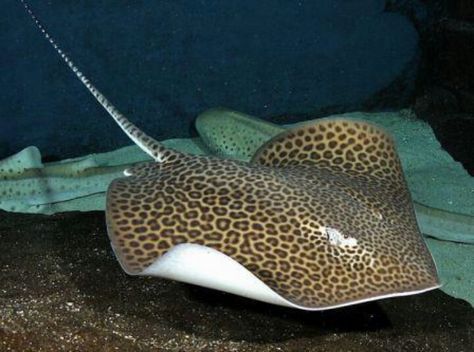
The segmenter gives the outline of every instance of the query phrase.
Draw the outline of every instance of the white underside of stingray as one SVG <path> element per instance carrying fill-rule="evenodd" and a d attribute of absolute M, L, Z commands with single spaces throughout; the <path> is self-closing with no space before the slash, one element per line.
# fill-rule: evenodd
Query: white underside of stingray
<path fill-rule="evenodd" d="M 137 274 L 130 273 L 123 267 L 124 271 L 131 275 L 156 277 L 174 280 L 217 290 L 276 305 L 311 311 L 318 311 L 332 309 L 387 298 L 412 295 L 436 289 L 439 285 L 420 290 L 395 293 L 358 300 L 336 305 L 320 307 L 307 307 L 295 304 L 284 298 L 269 287 L 242 265 L 233 259 L 219 251 L 202 245 L 187 243 L 175 246 L 143 271 Z"/>

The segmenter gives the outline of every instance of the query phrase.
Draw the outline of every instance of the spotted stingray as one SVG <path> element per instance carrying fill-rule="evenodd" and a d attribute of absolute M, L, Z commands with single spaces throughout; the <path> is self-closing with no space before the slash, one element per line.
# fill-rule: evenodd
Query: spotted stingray
<path fill-rule="evenodd" d="M 435 265 L 418 229 L 410 197 L 393 141 L 383 130 L 368 123 L 343 119 L 323 120 L 281 133 L 262 146 L 255 154 L 250 163 L 207 156 L 194 156 L 168 149 L 133 125 L 95 88 L 51 38 L 23 0 L 25 7 L 39 28 L 76 75 L 130 138 L 155 160 L 126 170 L 125 177 L 113 180 L 107 191 L 106 213 L 107 229 L 113 249 L 122 267 L 128 274 L 157 276 L 209 287 L 274 304 L 309 310 L 324 310 L 384 298 L 419 293 L 439 287 Z"/>

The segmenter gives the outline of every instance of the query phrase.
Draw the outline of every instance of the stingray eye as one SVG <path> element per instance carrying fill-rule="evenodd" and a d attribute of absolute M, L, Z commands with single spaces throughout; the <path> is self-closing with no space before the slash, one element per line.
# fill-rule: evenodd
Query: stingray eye
<path fill-rule="evenodd" d="M 132 176 L 133 174 L 130 169 L 125 169 L 123 172 L 124 175 L 127 176 Z"/>

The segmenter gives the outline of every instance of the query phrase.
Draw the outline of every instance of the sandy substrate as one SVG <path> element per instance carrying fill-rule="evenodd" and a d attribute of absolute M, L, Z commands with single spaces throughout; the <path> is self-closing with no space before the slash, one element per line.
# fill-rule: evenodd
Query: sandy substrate
<path fill-rule="evenodd" d="M 194 286 L 153 278 L 137 278 L 128 276 L 123 273 L 113 255 L 107 238 L 103 212 L 77 213 L 65 213 L 52 216 L 0 213 L 0 351 L 247 351 L 354 351 L 471 351 L 474 344 L 474 310 L 468 303 L 451 297 L 438 290 L 421 295 L 392 299 L 330 311 L 311 313 L 281 308 Z"/>

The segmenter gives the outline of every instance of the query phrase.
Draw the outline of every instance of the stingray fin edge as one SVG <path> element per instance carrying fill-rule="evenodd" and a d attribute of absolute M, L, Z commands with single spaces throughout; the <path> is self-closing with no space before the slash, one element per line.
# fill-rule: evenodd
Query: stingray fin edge
<path fill-rule="evenodd" d="M 393 138 L 384 130 L 376 125 L 365 121 L 345 118 L 324 118 L 314 122 L 304 123 L 281 133 L 268 141 L 258 149 L 250 162 L 271 167 L 282 167 L 300 165 L 312 165 L 333 170 L 349 176 L 360 175 L 367 177 L 389 180 L 400 184 L 404 184 L 403 172 Z"/>
<path fill-rule="evenodd" d="M 175 246 L 162 256 L 156 259 L 155 262 L 140 272 L 129 272 L 121 262 L 122 267 L 128 274 L 136 276 L 150 276 L 163 278 L 210 288 L 271 304 L 308 311 L 319 311 L 333 309 L 381 299 L 417 294 L 440 288 L 439 284 L 412 291 L 394 293 L 328 306 L 305 306 L 294 303 L 286 299 L 273 290 L 242 265 L 233 259 L 218 250 L 206 246 L 189 243 L 183 243 Z"/>

